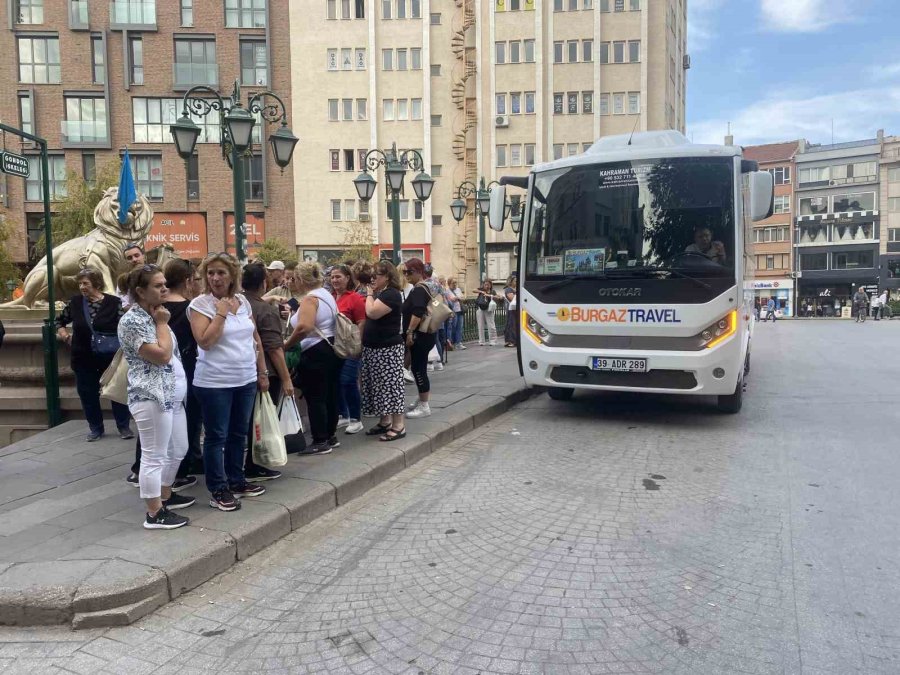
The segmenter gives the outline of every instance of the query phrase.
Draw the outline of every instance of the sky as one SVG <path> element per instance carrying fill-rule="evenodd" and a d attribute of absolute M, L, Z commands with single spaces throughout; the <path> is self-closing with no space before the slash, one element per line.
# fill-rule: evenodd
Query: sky
<path fill-rule="evenodd" d="M 722 143 L 730 122 L 736 144 L 750 145 L 804 138 L 813 143 L 843 142 L 875 137 L 878 129 L 900 136 L 900 0 L 688 0 L 688 49 L 693 63 L 687 79 L 687 135 L 695 142 Z"/>

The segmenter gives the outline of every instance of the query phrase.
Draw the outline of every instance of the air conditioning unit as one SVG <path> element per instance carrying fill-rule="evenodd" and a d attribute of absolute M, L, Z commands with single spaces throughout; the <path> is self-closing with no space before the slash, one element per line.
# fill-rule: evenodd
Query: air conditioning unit
<path fill-rule="evenodd" d="M 686 70 L 691 68 L 691 57 L 688 53 L 683 56 L 683 69 Z"/>
<path fill-rule="evenodd" d="M 790 274 L 790 278 L 794 279 L 798 279 L 802 278 L 802 271 L 792 271 Z"/>
<path fill-rule="evenodd" d="M 498 128 L 504 128 L 509 126 L 509 115 L 495 115 L 495 126 Z"/>

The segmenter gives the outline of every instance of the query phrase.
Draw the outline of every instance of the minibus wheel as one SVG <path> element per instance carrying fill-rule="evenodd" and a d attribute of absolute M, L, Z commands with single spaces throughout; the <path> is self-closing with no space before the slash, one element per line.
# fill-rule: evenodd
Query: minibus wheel
<path fill-rule="evenodd" d="M 737 383 L 734 393 L 730 395 L 722 395 L 718 396 L 717 403 L 718 410 L 723 413 L 730 414 L 734 414 L 739 413 L 742 407 L 743 385 L 743 377 L 740 377 Z"/>
<path fill-rule="evenodd" d="M 559 401 L 568 401 L 572 399 L 575 390 L 571 388 L 553 387 L 548 387 L 548 394 L 551 399 Z"/>

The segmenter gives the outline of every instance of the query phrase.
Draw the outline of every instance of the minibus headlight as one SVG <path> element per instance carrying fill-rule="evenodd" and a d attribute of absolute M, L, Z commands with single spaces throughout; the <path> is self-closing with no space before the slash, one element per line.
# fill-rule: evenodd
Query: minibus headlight
<path fill-rule="evenodd" d="M 737 310 L 732 310 L 725 316 L 712 325 L 703 330 L 700 335 L 702 347 L 711 348 L 721 343 L 735 333 L 737 329 Z"/>
<path fill-rule="evenodd" d="M 544 327 L 532 316 L 523 310 L 522 313 L 522 324 L 527 334 L 538 344 L 543 344 L 547 342 L 552 334 Z"/>

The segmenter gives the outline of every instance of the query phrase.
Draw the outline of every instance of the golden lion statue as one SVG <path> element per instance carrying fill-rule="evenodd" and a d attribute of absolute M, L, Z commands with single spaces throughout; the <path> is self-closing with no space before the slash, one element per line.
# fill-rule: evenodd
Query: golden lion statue
<path fill-rule="evenodd" d="M 104 292 L 116 294 L 115 280 L 119 271 L 125 266 L 123 247 L 128 243 L 137 243 L 142 246 L 152 226 L 153 209 L 145 196 L 139 194 L 136 202 L 129 208 L 126 223 L 122 225 L 118 219 L 120 205 L 118 201 L 118 187 L 112 187 L 107 189 L 94 211 L 93 218 L 96 228 L 84 235 L 53 247 L 55 298 L 62 302 L 79 292 L 75 275 L 86 266 L 98 271 L 104 280 Z M 25 278 L 23 296 L 0 307 L 24 306 L 31 308 L 36 300 L 46 300 L 48 293 L 46 255 Z"/>

